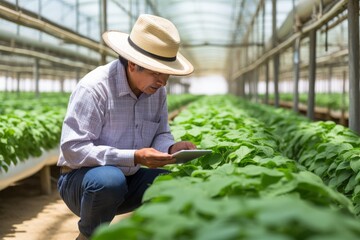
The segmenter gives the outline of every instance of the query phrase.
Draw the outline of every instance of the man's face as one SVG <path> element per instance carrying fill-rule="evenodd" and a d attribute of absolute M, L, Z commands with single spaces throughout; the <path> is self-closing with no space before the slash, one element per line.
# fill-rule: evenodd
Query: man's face
<path fill-rule="evenodd" d="M 130 72 L 130 82 L 131 80 L 130 86 L 136 95 L 143 93 L 149 94 L 153 94 L 161 87 L 165 86 L 169 77 L 169 74 L 165 74 L 152 71 L 153 70 L 143 69 L 139 69 L 137 65 L 131 65 L 134 63 L 129 62 Z"/>

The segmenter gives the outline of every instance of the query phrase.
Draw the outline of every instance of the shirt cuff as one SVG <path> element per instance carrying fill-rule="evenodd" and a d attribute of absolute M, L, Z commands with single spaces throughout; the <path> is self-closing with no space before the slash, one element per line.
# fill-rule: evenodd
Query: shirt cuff
<path fill-rule="evenodd" d="M 157 145 L 156 149 L 161 152 L 168 153 L 168 151 L 171 145 L 172 147 L 172 145 L 176 143 L 174 142 L 163 142 L 165 143 L 158 144 L 158 147 Z"/>
<path fill-rule="evenodd" d="M 110 165 L 114 165 L 122 167 L 135 167 L 134 159 L 134 155 L 136 150 L 123 150 L 117 149 L 115 150 L 116 154 L 110 154 L 106 156 L 105 157 L 106 162 L 112 164 Z"/>

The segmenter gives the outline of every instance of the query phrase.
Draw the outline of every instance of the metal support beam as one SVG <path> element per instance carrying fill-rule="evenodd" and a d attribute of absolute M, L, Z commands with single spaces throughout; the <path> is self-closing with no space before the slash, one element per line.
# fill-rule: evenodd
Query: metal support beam
<path fill-rule="evenodd" d="M 39 85 L 40 78 L 39 69 L 39 60 L 40 59 L 36 58 L 34 60 L 34 66 L 33 73 L 35 85 L 35 93 L 36 97 L 39 97 L 40 96 Z"/>
<path fill-rule="evenodd" d="M 245 0 L 240 1 L 242 2 L 235 2 L 233 10 L 234 11 L 234 15 L 236 18 L 236 24 L 233 31 L 231 39 L 231 44 L 237 44 L 237 38 L 239 26 L 241 25 L 243 16 Z M 231 49 L 229 49 L 228 52 L 228 56 L 227 63 L 229 63 L 224 65 L 228 65 L 236 63 L 235 67 L 230 70 L 228 70 L 229 74 L 229 80 L 232 80 L 231 77 L 232 70 L 238 68 L 238 63 L 241 62 L 240 56 L 237 54 Z M 233 61 L 232 57 L 233 55 L 234 57 L 233 58 L 237 58 L 235 59 L 240 61 Z M 239 78 L 235 78 L 236 81 L 239 81 Z M 240 52 L 244 51 L 241 48 Z M 239 4 L 239 8 L 237 7 Z M 238 52 L 238 50 L 235 51 Z"/>
<path fill-rule="evenodd" d="M 39 72 L 40 76 L 47 76 L 51 77 L 56 76 L 62 76 L 66 78 L 74 78 L 76 77 L 74 73 L 66 69 L 52 68 L 45 67 L 41 65 L 39 67 Z M 34 68 L 32 64 L 32 66 L 22 66 L 6 65 L 2 65 L 0 61 L 0 71 L 7 71 L 10 69 L 14 74 L 18 72 L 22 74 L 23 75 L 30 77 L 30 78 L 33 77 Z M 81 71 L 81 73 L 79 69 L 79 74 L 85 74 L 89 71 Z"/>
<path fill-rule="evenodd" d="M 332 86 L 333 70 L 333 66 L 330 65 L 328 69 L 328 73 L 327 77 L 328 75 L 327 93 L 328 93 L 330 97 L 332 93 Z M 330 120 L 331 110 L 332 104 L 329 101 L 327 108 L 328 113 L 328 117 Z"/>
<path fill-rule="evenodd" d="M 65 81 L 64 77 L 60 77 L 60 81 L 59 79 L 60 85 L 60 92 L 63 93 L 64 93 L 64 81 Z"/>
<path fill-rule="evenodd" d="M 258 47 L 262 47 L 264 46 L 263 43 L 255 41 L 251 42 L 245 43 L 240 43 L 222 44 L 210 42 L 206 42 L 193 44 L 189 44 L 185 43 L 180 46 L 184 49 L 189 48 L 208 47 L 213 47 L 226 48 L 230 48 L 230 51 L 233 51 L 233 48 L 248 47 L 253 47 L 251 46 Z"/>
<path fill-rule="evenodd" d="M 244 98 L 245 98 L 245 76 L 241 76 L 237 81 L 237 91 L 238 95 Z"/>
<path fill-rule="evenodd" d="M 267 60 L 264 64 L 264 68 L 265 74 L 264 72 L 265 82 L 265 104 L 268 104 L 269 102 L 269 65 Z M 266 50 L 265 43 L 266 39 L 265 38 L 265 24 L 266 8 L 266 4 L 263 4 L 262 21 L 262 37 L 263 49 L 262 54 L 265 54 Z"/>
<path fill-rule="evenodd" d="M 259 58 L 251 64 L 244 67 L 240 68 L 237 72 L 233 73 L 230 80 L 235 79 L 240 76 L 252 70 L 265 62 L 273 56 L 278 53 L 287 49 L 292 46 L 298 37 L 306 35 L 310 33 L 314 29 L 318 29 L 322 26 L 327 22 L 332 19 L 340 13 L 344 11 L 344 7 L 347 4 L 348 0 L 339 0 L 333 7 L 314 22 L 306 26 L 302 27 L 301 32 L 297 32 L 287 38 L 275 47 L 269 50 Z"/>
<path fill-rule="evenodd" d="M 299 104 L 299 87 L 300 69 L 300 52 L 301 40 L 302 39 L 298 38 L 294 45 L 294 54 L 293 58 L 294 66 L 294 90 L 293 107 L 293 111 L 297 113 L 299 112 L 298 106 Z"/>
<path fill-rule="evenodd" d="M 92 70 L 95 66 L 93 65 L 77 62 L 59 57 L 52 56 L 47 54 L 36 51 L 34 51 L 29 49 L 25 49 L 17 48 L 1 45 L 0 46 L 0 51 L 7 52 L 14 54 L 24 55 L 29 57 L 33 57 L 53 62 L 71 67 L 75 67 L 83 69 L 87 69 Z"/>
<path fill-rule="evenodd" d="M 248 99 L 251 101 L 253 98 L 253 85 L 254 71 L 250 72 L 249 73 L 247 79 L 246 79 L 248 87 Z"/>
<path fill-rule="evenodd" d="M 315 97 L 315 90 L 316 70 L 316 31 L 315 29 L 311 31 L 309 35 L 310 39 L 309 54 L 309 81 L 308 98 L 307 115 L 309 119 L 314 120 Z"/>
<path fill-rule="evenodd" d="M 342 88 L 341 107 L 341 111 L 340 124 L 346 126 L 345 116 L 346 108 L 346 82 L 347 76 L 346 71 L 343 71 Z"/>
<path fill-rule="evenodd" d="M 250 79 L 252 71 L 251 73 L 251 71 L 246 74 L 245 74 L 243 79 L 244 89 L 244 97 L 247 99 L 251 99 L 251 92 Z M 244 51 L 245 51 L 244 58 L 245 56 L 244 62 L 247 64 L 249 60 L 249 48 L 245 48 Z"/>
<path fill-rule="evenodd" d="M 130 33 L 132 29 L 133 25 L 135 21 L 136 20 L 133 20 L 130 16 L 129 21 L 129 28 L 128 32 Z M 132 6 L 132 0 L 128 0 L 129 4 L 129 11 L 131 15 L 133 15 Z"/>
<path fill-rule="evenodd" d="M 161 16 L 160 12 L 158 11 L 157 6 L 154 5 L 152 1 L 148 0 L 146 0 L 147 6 L 149 6 L 152 11 L 154 15 Z"/>
<path fill-rule="evenodd" d="M 260 0 L 256 8 L 256 10 L 252 16 L 247 27 L 246 28 L 246 32 L 244 36 L 242 38 L 242 44 L 246 45 L 248 43 L 250 35 L 253 31 L 254 27 L 256 24 L 255 22 L 257 17 L 258 16 L 261 9 L 265 9 L 265 0 Z M 241 23 L 243 23 L 242 18 L 243 20 L 243 13 L 245 12 L 245 8 L 244 7 L 245 1 L 243 1 L 242 4 L 242 15 L 239 15 L 239 18 L 237 22 L 236 30 L 239 29 Z M 237 31 L 234 31 L 234 34 L 232 39 L 232 43 L 235 44 L 236 42 L 236 37 Z M 264 13 L 263 16 L 264 18 Z"/>
<path fill-rule="evenodd" d="M 80 81 L 81 77 L 80 78 L 80 73 L 79 69 L 76 69 L 76 82 L 78 83 Z"/>
<path fill-rule="evenodd" d="M 0 29 L 0 42 L 2 42 L 0 46 L 7 46 L 8 48 L 12 47 L 16 48 L 17 47 L 21 49 L 26 49 L 38 52 L 44 52 L 48 55 L 57 57 L 61 56 L 61 59 L 75 59 L 72 61 L 79 61 L 96 66 L 98 65 L 99 57 L 91 57 L 88 53 L 74 52 L 73 50 L 67 49 L 57 44 L 51 43 L 41 42 L 30 37 L 23 36 L 17 35 L 8 31 Z"/>
<path fill-rule="evenodd" d="M 279 93 L 278 89 L 279 81 L 279 53 L 273 55 L 273 73 L 274 93 L 274 98 L 275 96 L 274 103 L 275 107 L 279 107 Z M 277 13 L 276 3 L 277 1 L 276 0 L 272 0 L 272 48 L 275 48 L 277 45 L 277 26 L 276 28 L 277 19 L 276 15 Z"/>
<path fill-rule="evenodd" d="M 131 11 L 130 11 L 124 6 L 119 2 L 121 1 L 113 0 L 112 0 L 113 4 L 117 5 L 120 9 L 130 17 L 130 22 L 132 22 L 131 18 L 132 19 L 135 19 L 135 16 L 132 15 Z"/>
<path fill-rule="evenodd" d="M 274 105 L 275 107 L 279 107 L 279 56 L 277 53 L 273 58 L 273 75 L 274 93 Z"/>
<path fill-rule="evenodd" d="M 251 73 L 252 72 L 247 72 L 249 73 L 246 73 L 242 79 L 243 83 L 244 98 L 247 99 L 249 99 L 249 94 L 250 96 L 249 91 L 250 93 L 249 88 L 248 82 L 249 76 Z"/>
<path fill-rule="evenodd" d="M 269 102 L 269 65 L 268 60 L 265 64 L 265 104 L 268 104 Z"/>
<path fill-rule="evenodd" d="M 21 75 L 18 71 L 16 74 L 17 82 L 17 84 L 16 91 L 19 96 L 20 93 L 20 75 Z"/>
<path fill-rule="evenodd" d="M 79 0 L 76 0 L 75 5 L 75 12 L 76 16 L 75 23 L 75 30 L 78 34 L 79 30 L 80 20 L 80 5 Z"/>
<path fill-rule="evenodd" d="M 349 58 L 349 128 L 355 132 L 360 133 L 360 113 L 359 84 L 359 1 L 355 0 L 348 2 L 348 34 Z"/>
<path fill-rule="evenodd" d="M 5 90 L 4 88 L 6 94 L 8 91 L 8 84 L 9 78 L 8 74 L 9 76 L 8 71 L 5 71 Z"/>
<path fill-rule="evenodd" d="M 41 31 L 64 40 L 66 42 L 70 42 L 76 44 L 78 44 L 96 51 L 99 52 L 103 52 L 110 56 L 118 57 L 113 50 L 87 37 L 81 36 L 74 32 L 70 30 L 60 26 L 44 18 L 39 19 L 31 15 L 30 12 L 24 9 L 16 10 L 16 8 L 13 4 L 6 2 L 1 1 L 0 4 L 0 17 L 8 20 L 12 22 L 32 28 L 37 29 Z"/>
<path fill-rule="evenodd" d="M 258 85 L 259 79 L 259 69 L 255 69 L 254 72 L 254 93 L 255 97 L 254 95 L 255 98 L 254 99 L 256 103 L 259 101 Z"/>
<path fill-rule="evenodd" d="M 103 38 L 102 40 L 102 35 L 107 29 L 107 0 L 99 0 L 100 8 L 100 41 L 102 45 L 105 45 Z M 106 63 L 106 53 L 102 51 L 101 54 L 101 60 L 100 64 L 103 65 Z"/>

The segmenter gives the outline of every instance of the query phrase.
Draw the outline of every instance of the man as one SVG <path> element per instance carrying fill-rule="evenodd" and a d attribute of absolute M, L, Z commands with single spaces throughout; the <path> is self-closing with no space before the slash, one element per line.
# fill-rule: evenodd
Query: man
<path fill-rule="evenodd" d="M 165 85 L 170 75 L 186 75 L 193 72 L 193 67 L 178 51 L 180 40 L 176 27 L 168 20 L 155 16 L 143 14 L 139 17 L 131 31 L 130 35 L 115 31 L 108 31 L 103 34 L 103 38 L 109 47 L 120 55 L 119 59 L 97 68 L 89 73 L 80 81 L 70 97 L 67 113 L 63 125 L 58 164 L 61 168 L 61 174 L 58 183 L 58 188 L 61 196 L 71 211 L 80 217 L 78 225 L 80 233 L 77 239 L 89 239 L 96 227 L 103 223 L 111 222 L 115 215 L 131 211 L 140 206 L 143 193 L 158 175 L 167 171 L 158 168 L 175 162 L 171 154 L 183 149 L 196 149 L 195 145 L 187 141 L 175 142 L 169 128 Z"/>

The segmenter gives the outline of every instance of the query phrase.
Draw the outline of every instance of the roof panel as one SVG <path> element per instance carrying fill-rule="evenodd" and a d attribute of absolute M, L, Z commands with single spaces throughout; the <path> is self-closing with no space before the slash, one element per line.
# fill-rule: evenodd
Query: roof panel
<path fill-rule="evenodd" d="M 195 66 L 195 74 L 202 74 L 201 69 L 225 69 L 227 55 L 242 44 L 250 23 L 261 0 L 138 0 L 107 0 L 107 25 L 108 29 L 117 30 L 129 33 L 133 25 L 139 14 L 143 13 L 156 14 L 171 20 L 178 28 L 181 39 L 181 51 Z M 46 18 L 86 36 L 98 41 L 100 40 L 100 0 L 93 0 L 6 0 L 14 4 L 18 2 L 20 6 L 37 13 L 40 11 L 41 15 Z M 265 0 L 266 6 L 266 15 L 265 28 L 267 38 L 271 36 L 271 1 Z M 290 0 L 278 0 L 279 8 L 279 18 L 284 19 L 284 17 L 291 7 Z M 14 24 L 9 24 L 3 28 L 15 30 Z M 20 31 L 26 35 L 28 31 L 25 29 Z M 76 14 L 78 11 L 80 15 L 77 18 Z M 38 3 L 41 2 L 41 9 Z"/>

